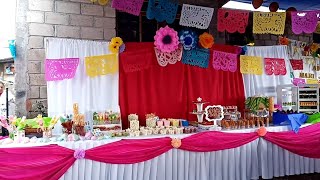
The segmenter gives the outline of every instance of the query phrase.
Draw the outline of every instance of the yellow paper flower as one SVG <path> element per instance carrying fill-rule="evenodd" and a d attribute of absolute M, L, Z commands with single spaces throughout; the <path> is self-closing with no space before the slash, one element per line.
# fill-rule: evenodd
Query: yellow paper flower
<path fill-rule="evenodd" d="M 123 44 L 123 40 L 119 37 L 115 37 L 111 39 L 111 44 L 115 44 L 119 46 L 119 47 Z"/>
<path fill-rule="evenodd" d="M 214 42 L 214 37 L 210 34 L 206 32 L 203 33 L 203 34 L 199 36 L 199 44 L 204 48 L 209 49 L 213 46 Z"/>
<path fill-rule="evenodd" d="M 98 3 L 101 5 L 105 5 L 110 1 L 108 0 L 98 0 Z"/>
<path fill-rule="evenodd" d="M 114 44 L 112 42 L 109 46 L 109 50 L 113 53 L 118 53 L 119 51 L 120 46 L 118 44 Z"/>

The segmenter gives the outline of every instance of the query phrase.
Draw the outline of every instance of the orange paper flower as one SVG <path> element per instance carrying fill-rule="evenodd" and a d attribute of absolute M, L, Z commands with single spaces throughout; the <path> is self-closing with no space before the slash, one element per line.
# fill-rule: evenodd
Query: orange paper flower
<path fill-rule="evenodd" d="M 312 53 L 317 52 L 318 48 L 319 48 L 319 44 L 313 43 L 312 44 L 310 47 L 311 52 L 314 52 Z"/>
<path fill-rule="evenodd" d="M 288 38 L 284 37 L 279 37 L 279 44 L 282 45 L 288 45 L 289 43 L 289 42 Z"/>
<path fill-rule="evenodd" d="M 210 34 L 206 32 L 203 33 L 203 34 L 199 36 L 199 44 L 204 48 L 209 49 L 213 46 L 214 42 L 214 37 Z"/>
<path fill-rule="evenodd" d="M 267 129 L 264 127 L 260 127 L 257 131 L 257 133 L 260 137 L 264 137 L 266 134 L 267 133 Z"/>
<path fill-rule="evenodd" d="M 175 148 L 179 148 L 181 145 L 181 139 L 173 138 L 171 141 L 171 145 Z"/>

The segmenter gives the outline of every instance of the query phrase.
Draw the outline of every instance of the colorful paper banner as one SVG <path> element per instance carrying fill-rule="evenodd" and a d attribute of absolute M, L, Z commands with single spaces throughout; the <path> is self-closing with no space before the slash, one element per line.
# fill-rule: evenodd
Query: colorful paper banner
<path fill-rule="evenodd" d="M 175 64 L 176 62 L 181 60 L 182 56 L 182 48 L 181 44 L 178 49 L 170 53 L 166 53 L 162 52 L 156 48 L 154 48 L 157 60 L 159 65 L 164 67 L 168 65 L 169 64 Z"/>
<path fill-rule="evenodd" d="M 169 24 L 172 24 L 176 18 L 176 16 L 178 8 L 178 0 L 159 0 L 156 4 L 156 0 L 149 0 L 148 4 L 147 13 L 146 15 L 148 19 L 156 19 L 156 21 L 161 22 L 165 21 Z"/>
<path fill-rule="evenodd" d="M 126 12 L 134 15 L 139 16 L 144 0 L 113 0 L 112 3 L 112 8 L 114 8 L 118 10 Z"/>
<path fill-rule="evenodd" d="M 303 70 L 303 61 L 301 60 L 291 59 L 290 62 L 293 69 L 294 70 Z"/>
<path fill-rule="evenodd" d="M 219 70 L 234 72 L 237 70 L 237 59 L 238 55 L 236 54 L 229 53 L 217 51 L 214 51 L 213 54 L 213 60 L 212 65 L 214 69 Z"/>
<path fill-rule="evenodd" d="M 85 58 L 85 62 L 86 72 L 89 77 L 95 77 L 100 75 L 104 75 L 111 74 L 118 72 L 118 59 L 117 54 L 110 54 L 106 55 L 96 56 L 87 57 Z"/>
<path fill-rule="evenodd" d="M 295 12 L 291 12 L 292 31 L 296 34 L 300 34 L 304 32 L 307 33 L 312 33 L 316 30 L 318 19 L 317 14 L 318 16 L 318 12 L 316 11 L 299 11 Z"/>
<path fill-rule="evenodd" d="M 263 72 L 262 67 L 262 57 L 250 56 L 241 55 L 240 58 L 240 70 L 242 74 L 249 74 L 262 75 Z"/>
<path fill-rule="evenodd" d="M 208 68 L 209 61 L 210 57 L 210 51 L 207 49 L 202 49 L 197 48 L 187 51 L 183 51 L 182 62 L 185 64 L 197 66 L 204 68 Z"/>
<path fill-rule="evenodd" d="M 253 15 L 253 33 L 258 34 L 267 34 L 267 33 L 280 35 L 284 34 L 285 24 L 286 17 L 286 13 L 284 12 L 278 13 L 280 12 L 254 12 Z"/>
<path fill-rule="evenodd" d="M 226 31 L 230 33 L 234 33 L 238 31 L 240 33 L 245 33 L 247 25 L 248 25 L 249 12 L 248 11 L 244 11 L 227 9 L 219 9 L 218 12 L 218 23 L 217 27 L 220 32 Z"/>
<path fill-rule="evenodd" d="M 79 62 L 79 58 L 63 58 L 61 59 L 46 59 L 45 62 L 45 79 L 48 81 L 55 81 L 67 79 L 72 79 L 75 75 Z"/>
<path fill-rule="evenodd" d="M 214 10 L 213 8 L 198 6 L 183 4 L 183 6 L 181 12 L 180 20 L 179 24 L 182 26 L 193 27 L 200 29 L 206 29 L 209 27 L 212 17 Z"/>
<path fill-rule="evenodd" d="M 264 58 L 265 62 L 265 73 L 268 75 L 286 75 L 287 72 L 286 67 L 285 61 L 284 59 L 274 58 Z"/>

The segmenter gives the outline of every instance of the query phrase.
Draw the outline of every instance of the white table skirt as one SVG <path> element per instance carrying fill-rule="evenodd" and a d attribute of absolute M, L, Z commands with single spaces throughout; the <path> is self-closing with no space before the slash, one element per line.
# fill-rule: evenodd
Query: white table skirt
<path fill-rule="evenodd" d="M 237 148 L 213 152 L 207 152 L 203 153 L 195 152 L 191 152 L 175 149 L 169 151 L 151 160 L 135 164 L 125 165 L 108 164 L 84 159 L 78 160 L 73 165 L 61 178 L 61 180 L 214 180 L 238 180 L 259 179 L 260 176 L 265 179 L 269 179 L 275 177 L 290 175 L 320 172 L 320 159 L 307 158 L 291 153 L 286 150 L 263 139 L 263 137 Z M 103 141 L 59 142 L 58 145 L 73 149 L 88 149 L 120 140 L 121 139 L 111 139 Z M 276 132 L 290 130 L 287 126 L 281 126 L 277 127 L 268 127 L 268 132 Z M 253 129 L 246 129 L 244 130 L 226 131 L 231 133 L 244 132 L 253 132 L 257 130 Z M 190 135 L 180 135 L 175 137 L 183 138 Z M 8 146 L 31 146 L 29 145 L 5 145 Z M 141 138 L 155 138 L 154 137 L 138 137 Z"/>

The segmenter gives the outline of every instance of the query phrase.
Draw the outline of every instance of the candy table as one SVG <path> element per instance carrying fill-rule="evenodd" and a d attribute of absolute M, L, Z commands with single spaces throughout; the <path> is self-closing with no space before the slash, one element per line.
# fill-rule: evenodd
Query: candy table
<path fill-rule="evenodd" d="M 59 179 L 64 180 L 72 179 L 77 180 L 88 179 L 129 180 L 209 180 L 213 179 L 218 180 L 227 180 L 232 179 L 236 180 L 259 179 L 259 177 L 268 178 L 289 175 L 320 172 L 320 159 L 313 159 L 300 156 L 287 151 L 280 147 L 269 142 L 262 138 L 259 138 L 251 142 L 236 148 L 211 152 L 193 152 L 177 149 L 173 149 L 159 156 L 147 161 L 133 164 L 107 164 L 85 159 L 76 160 L 72 167 Z M 100 141 L 57 142 L 58 145 L 72 149 L 88 149 L 120 140 L 119 138 Z M 291 130 L 286 126 L 278 126 L 274 127 L 267 127 L 267 132 L 277 132 Z M 11 144 L 9 145 L 0 145 L 0 149 L 4 147 L 31 146 L 46 145 L 44 144 Z M 230 133 L 256 132 L 256 129 L 245 129 L 243 130 L 224 131 Z M 171 135 L 172 138 L 184 138 L 191 135 Z M 141 139 L 160 137 L 158 136 L 151 136 L 149 137 L 137 137 Z"/>

